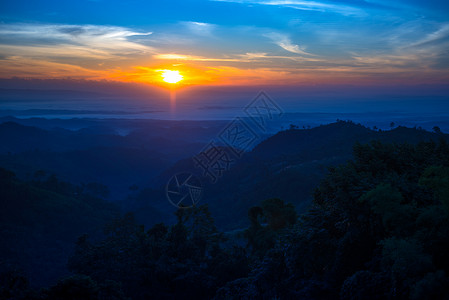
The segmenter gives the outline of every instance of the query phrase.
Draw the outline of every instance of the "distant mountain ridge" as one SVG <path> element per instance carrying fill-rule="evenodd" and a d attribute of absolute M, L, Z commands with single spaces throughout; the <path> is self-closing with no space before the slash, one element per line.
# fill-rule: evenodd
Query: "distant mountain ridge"
<path fill-rule="evenodd" d="M 12 89 L 0 88 L 0 99 L 8 100 L 9 99 L 22 99 L 24 96 L 28 99 L 59 99 L 63 96 L 67 98 L 67 96 L 72 97 L 84 97 L 88 98 L 97 97 L 111 97 L 111 94 L 106 93 L 102 92 L 86 91 L 75 90 L 59 89 Z"/>
<path fill-rule="evenodd" d="M 30 178 L 34 172 L 41 170 L 56 174 L 65 180 L 77 183 L 92 181 L 100 182 L 109 186 L 115 199 L 125 197 L 129 186 L 134 184 L 143 185 L 154 176 L 180 158 L 192 155 L 202 145 L 186 140 L 172 139 L 161 136 L 162 132 L 135 130 L 126 135 L 119 135 L 114 131 L 114 127 L 104 126 L 99 123 L 93 123 L 90 127 L 73 130 L 58 128 L 47 130 L 32 126 L 25 126 L 11 120 L 0 124 L 0 166 L 13 170 L 21 178 Z M 121 195 L 116 195 L 119 191 Z"/>
<path fill-rule="evenodd" d="M 439 138 L 445 135 L 434 133 L 414 128 L 409 128 L 400 126 L 386 131 L 370 129 L 360 124 L 356 124 L 350 121 L 337 121 L 337 122 L 308 129 L 294 129 L 282 131 L 260 143 L 255 147 L 251 153 L 252 156 L 262 159 L 271 158 L 281 155 L 297 155 L 301 153 L 317 157 L 328 154 L 332 151 L 352 151 L 352 145 L 356 142 L 365 143 L 375 139 L 385 142 L 402 143 L 402 142 L 417 143 L 424 140 Z"/>
<path fill-rule="evenodd" d="M 219 227 L 226 229 L 232 229 L 246 226 L 246 213 L 250 207 L 257 204 L 261 199 L 280 198 L 288 202 L 295 204 L 300 213 L 309 205 L 313 190 L 324 176 L 328 167 L 341 164 L 352 158 L 354 144 L 358 142 L 363 144 L 378 140 L 385 143 L 401 143 L 406 142 L 414 144 L 423 141 L 438 141 L 441 137 L 449 141 L 448 134 L 434 133 L 420 129 L 413 128 L 399 127 L 386 131 L 377 131 L 349 121 L 339 121 L 309 129 L 294 129 L 281 131 L 258 144 L 252 151 L 245 154 L 242 159 L 236 161 L 235 165 L 220 178 L 216 184 L 211 184 L 206 176 L 202 178 L 206 186 L 203 201 L 208 204 Z M 157 182 L 161 184 L 167 181 L 170 176 L 179 172 L 188 171 L 201 175 L 202 170 L 194 167 L 193 159 L 184 159 L 162 173 Z"/>
<path fill-rule="evenodd" d="M 30 178 L 38 169 L 54 173 L 64 180 L 76 183 L 97 182 L 110 186 L 113 200 L 122 200 L 130 194 L 136 195 L 141 191 L 140 202 L 156 208 L 164 215 L 171 214 L 174 208 L 165 198 L 164 187 L 169 178 L 179 172 L 189 171 L 201 175 L 202 171 L 194 166 L 191 157 L 197 154 L 216 133 L 223 123 L 199 122 L 174 122 L 151 120 L 134 120 L 126 123 L 130 131 L 125 135 L 116 134 L 114 130 L 123 120 L 112 120 L 104 122 L 89 119 L 85 122 L 87 126 L 76 130 L 70 130 L 59 128 L 45 129 L 18 124 L 21 120 L 8 117 L 7 122 L 0 124 L 0 166 L 13 170 L 20 178 Z M 261 142 L 233 164 L 229 171 L 225 171 L 216 184 L 211 184 L 208 177 L 201 178 L 205 186 L 202 202 L 208 203 L 218 225 L 225 229 L 241 228 L 247 222 L 246 211 L 262 199 L 277 198 L 294 203 L 299 211 L 303 211 L 309 205 L 313 189 L 327 172 L 327 167 L 343 163 L 352 157 L 353 146 L 356 142 L 365 143 L 376 140 L 388 143 L 415 143 L 443 138 L 448 139 L 448 135 L 414 128 L 399 127 L 386 131 L 374 130 L 350 121 L 339 121 L 307 129 L 293 129 L 281 131 Z M 58 125 L 63 123 L 42 119 L 45 128 L 52 124 Z M 127 188 L 136 184 L 140 190 L 133 192 Z M 41 120 L 26 120 L 28 125 L 31 121 L 39 124 Z M 133 204 L 129 208 L 138 211 L 139 207 Z M 153 221 L 149 219 L 139 221 L 149 224 Z M 147 187 L 155 191 L 148 193 Z"/>

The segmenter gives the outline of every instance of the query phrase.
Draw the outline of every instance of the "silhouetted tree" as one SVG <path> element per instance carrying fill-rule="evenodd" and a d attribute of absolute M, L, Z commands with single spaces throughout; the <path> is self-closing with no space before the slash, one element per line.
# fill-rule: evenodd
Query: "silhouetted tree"
<path fill-rule="evenodd" d="M 437 126 L 434 126 L 433 129 L 434 133 L 438 134 L 442 134 L 442 133 L 441 129 Z"/>

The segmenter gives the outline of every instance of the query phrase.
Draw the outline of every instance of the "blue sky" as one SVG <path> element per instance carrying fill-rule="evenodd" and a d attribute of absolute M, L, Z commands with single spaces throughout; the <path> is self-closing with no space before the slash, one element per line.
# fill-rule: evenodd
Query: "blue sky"
<path fill-rule="evenodd" d="M 0 5 L 0 77 L 101 79 L 143 82 L 157 85 L 160 69 L 179 69 L 185 76 L 185 84 L 274 84 L 359 83 L 363 84 L 380 83 L 414 84 L 421 83 L 449 83 L 449 4 L 445 1 L 292 1 L 267 0 L 176 1 L 2 1 Z"/>

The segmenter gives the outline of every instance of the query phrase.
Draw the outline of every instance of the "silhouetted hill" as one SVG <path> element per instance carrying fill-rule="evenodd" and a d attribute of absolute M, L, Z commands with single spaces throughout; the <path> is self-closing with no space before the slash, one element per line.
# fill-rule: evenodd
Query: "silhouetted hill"
<path fill-rule="evenodd" d="M 41 133 L 46 131 L 42 130 L 41 130 L 35 127 L 25 126 L 12 121 L 8 121 L 1 124 L 0 125 L 0 134 L 12 136 L 20 134 L 27 135 L 36 134 Z"/>
<path fill-rule="evenodd" d="M 80 235 L 87 233 L 97 236 L 102 233 L 103 226 L 117 216 L 119 212 L 113 205 L 93 195 L 87 186 L 76 186 L 63 182 L 52 176 L 36 181 L 25 182 L 17 179 L 13 173 L 4 169 L 0 168 L 0 254 L 1 260 L 0 267 L 1 271 L 11 265 L 15 266 L 25 271 L 32 283 L 40 286 L 55 282 L 57 278 L 67 275 L 66 263 L 68 258 L 73 252 L 74 243 Z"/>
<path fill-rule="evenodd" d="M 342 154 L 350 154 L 352 151 L 352 145 L 357 141 L 361 143 L 366 143 L 374 139 L 377 139 L 385 142 L 400 143 L 406 142 L 413 143 L 440 138 L 437 134 L 415 128 L 399 127 L 386 131 L 376 131 L 352 122 L 340 121 L 320 126 L 310 129 L 295 129 L 282 131 L 257 145 L 251 153 L 252 157 L 260 159 L 270 159 L 281 156 L 296 156 L 300 155 L 311 159 Z"/>
<path fill-rule="evenodd" d="M 376 141 L 364 145 L 355 143 L 353 159 L 337 167 L 332 167 L 315 190 L 311 209 L 300 215 L 296 213 L 293 205 L 276 198 L 261 200 L 248 210 L 249 227 L 222 233 L 216 228 L 207 204 L 176 211 L 176 224 L 159 223 L 149 228 L 139 224 L 131 214 L 127 214 L 108 225 L 103 238 L 95 240 L 84 235 L 78 239 L 74 253 L 68 262 L 68 268 L 75 274 L 31 298 L 48 300 L 77 298 L 84 299 L 279 299 L 446 299 L 449 291 L 449 257 L 449 145 L 444 139 L 437 142 L 386 144 Z M 10 283 L 3 290 L 17 296 L 34 293 L 26 285 L 26 279 L 13 272 L 0 274 L 0 282 Z M 157 196 L 151 190 L 142 194 L 150 198 Z M 20 291 L 15 282 L 21 282 Z"/>
<path fill-rule="evenodd" d="M 14 122 L 9 121 L 4 123 L 0 124 L 0 138 L 3 142 L 1 144 L 0 148 L 0 152 L 6 153 L 4 152 L 14 151 L 12 152 L 20 151 L 24 144 L 39 144 L 40 139 L 47 139 L 48 133 L 41 129 L 35 127 L 25 126 L 19 124 Z"/>
<path fill-rule="evenodd" d="M 63 127 L 50 130 L 8 122 L 0 125 L 0 138 L 3 142 L 0 147 L 0 165 L 12 170 L 21 178 L 31 178 L 38 169 L 57 174 L 62 179 L 76 183 L 97 182 L 107 185 L 111 192 L 111 199 L 118 200 L 126 198 L 128 194 L 136 194 L 127 188 L 135 184 L 140 189 L 148 187 L 162 191 L 168 179 L 178 172 L 188 171 L 202 173 L 193 166 L 192 156 L 198 153 L 218 131 L 223 122 L 193 121 L 176 122 L 149 120 L 84 120 L 80 123 L 75 120 L 39 120 L 15 120 L 32 124 L 44 124 L 46 128 L 57 125 L 84 126 L 75 130 L 68 130 Z M 246 226 L 246 210 L 262 198 L 280 198 L 295 204 L 300 212 L 309 205 L 313 188 L 322 178 L 328 166 L 343 163 L 352 157 L 352 147 L 355 142 L 366 143 L 376 139 L 385 142 L 404 142 L 415 143 L 448 136 L 413 128 L 398 127 L 392 130 L 384 131 L 373 130 L 352 122 L 339 121 L 309 129 L 294 129 L 282 131 L 264 140 L 241 159 L 235 158 L 231 170 L 225 171 L 216 184 L 210 184 L 208 177 L 203 178 L 205 186 L 204 202 L 209 204 L 219 226 L 225 228 Z M 153 208 L 161 215 L 169 215 L 173 210 L 162 192 L 156 192 L 144 209 L 149 217 Z M 145 214 L 139 214 L 140 222 L 151 225 L 153 217 L 143 221 Z M 136 204 L 129 204 L 129 209 L 140 211 Z M 124 129 L 128 134 L 120 135 L 115 132 Z"/>
<path fill-rule="evenodd" d="M 190 171 L 201 175 L 201 170 L 195 168 L 192 159 L 182 159 L 169 168 L 174 156 L 192 151 L 196 142 L 171 142 L 170 137 L 156 136 L 139 129 L 125 136 L 109 134 L 101 129 L 97 131 L 45 130 L 13 123 L 2 124 L 5 145 L 18 145 L 22 135 L 30 150 L 0 155 L 0 163 L 30 174 L 27 180 L 15 178 L 13 173 L 0 168 L 0 246 L 1 267 L 20 266 L 35 284 L 46 285 L 67 272 L 65 262 L 72 251 L 76 237 L 86 232 L 92 236 L 89 242 L 84 236 L 79 240 L 71 269 L 100 281 L 112 279 L 125 285 L 127 293 L 136 290 L 134 284 L 158 289 L 160 284 L 147 285 L 135 280 L 139 278 L 148 283 L 157 278 L 171 278 L 176 286 L 186 278 L 190 278 L 186 286 L 194 286 L 194 281 L 207 282 L 206 278 L 193 275 L 204 273 L 203 266 L 208 265 L 210 275 L 226 274 L 226 269 L 215 264 L 241 266 L 240 259 L 249 260 L 238 277 L 244 277 L 246 282 L 264 282 L 263 272 L 271 272 L 264 259 L 273 259 L 282 279 L 285 274 L 285 264 L 270 256 L 283 230 L 275 234 L 270 230 L 285 221 L 284 215 L 297 218 L 292 205 L 284 205 L 284 201 L 292 203 L 300 214 L 305 213 L 312 202 L 312 193 L 326 173 L 330 174 L 314 194 L 315 207 L 320 204 L 323 210 L 309 211 L 296 228 L 287 234 L 300 238 L 287 243 L 300 263 L 289 269 L 295 277 L 286 276 L 285 280 L 291 286 L 313 287 L 312 278 L 321 278 L 323 286 L 316 289 L 328 290 L 329 283 L 334 297 L 340 290 L 350 293 L 353 285 L 360 284 L 349 277 L 355 272 L 367 268 L 378 273 L 379 253 L 387 248 L 379 243 L 397 234 L 406 241 L 404 251 L 410 247 L 409 236 L 420 241 L 420 245 L 432 245 L 432 254 L 440 261 L 435 265 L 447 264 L 441 244 L 426 244 L 427 233 L 421 234 L 423 228 L 436 233 L 444 217 L 441 206 L 447 207 L 447 142 L 412 145 L 422 141 L 448 140 L 448 135 L 411 128 L 400 127 L 387 131 L 372 130 L 352 122 L 338 122 L 309 129 L 293 129 L 280 132 L 262 142 L 232 165 L 214 185 L 203 175 L 204 196 L 198 210 L 178 210 L 176 216 L 169 216 L 177 210 L 165 198 L 165 182 L 177 172 Z M 116 215 L 118 210 L 105 200 L 108 188 L 98 183 L 75 185 L 47 175 L 38 169 L 55 170 L 73 182 L 98 181 L 112 187 L 130 188 L 120 204 L 124 210 L 136 212 L 137 222 L 153 228 L 147 232 L 130 217 L 115 221 L 106 239 L 97 243 L 102 225 Z M 215 252 L 219 236 L 213 229 L 213 218 L 220 229 L 240 229 L 228 235 L 233 239 L 245 239 L 250 247 L 232 250 L 241 253 Z M 80 147 L 61 151 L 32 150 L 33 136 L 39 136 L 49 145 L 54 142 L 83 143 Z M 353 260 L 365 238 L 371 239 L 369 244 L 377 253 L 365 248 L 363 263 L 348 264 L 346 256 Z M 129 186 L 139 180 L 144 182 L 158 170 L 163 170 L 156 187 Z M 308 257 L 325 262 L 314 267 L 310 278 L 303 270 L 309 270 Z M 333 260 L 314 252 L 329 248 L 336 259 L 332 266 L 326 263 Z M 231 295 L 244 281 L 232 283 L 219 293 Z M 382 223 L 386 231 L 375 238 L 370 237 Z M 327 280 L 337 273 L 343 270 L 339 283 Z M 363 194 L 369 207 L 359 208 Z M 198 258 L 195 271 L 191 272 L 193 256 Z M 278 249 L 280 254 L 275 256 L 282 259 L 286 249 Z M 220 279 L 214 284 L 219 288 L 226 283 Z M 328 168 L 351 160 L 344 167 Z M 394 203 L 383 203 L 390 196 L 394 196 Z M 206 251 L 204 245 L 211 242 L 215 246 Z M 305 261 L 304 269 L 293 270 Z M 437 237 L 438 243 L 448 240 L 444 237 Z M 175 224 L 168 228 L 158 222 Z M 253 261 L 260 261 L 259 267 L 254 267 Z M 255 286 L 249 286 L 245 291 L 255 290 Z M 176 261 L 178 270 L 171 269 Z M 417 227 L 409 232 L 410 224 Z M 347 274 L 344 266 L 351 266 Z M 392 265 L 384 260 L 383 266 Z M 376 141 L 398 144 L 383 144 Z M 414 261 L 413 255 L 407 259 Z"/>
<path fill-rule="evenodd" d="M 356 140 L 364 140 L 369 139 L 375 136 L 375 132 L 361 125 L 348 122 L 338 122 L 309 129 L 300 130 L 296 129 L 282 131 L 257 145 L 251 153 L 252 157 L 260 159 L 269 159 L 280 156 L 298 155 L 300 153 L 305 156 L 315 157 L 330 156 L 334 153 L 350 150 L 352 146 L 352 142 Z"/>
<path fill-rule="evenodd" d="M 55 133 L 32 126 L 26 126 L 13 122 L 6 122 L 1 124 L 0 125 L 0 139 L 2 142 L 0 148 L 0 153 L 14 153 L 37 149 L 48 150 L 52 149 L 55 150 L 67 149 L 75 145 L 71 135 L 66 133 L 63 134 Z"/>
<path fill-rule="evenodd" d="M 111 195 L 113 199 L 122 199 L 127 195 L 129 186 L 136 184 L 140 186 L 148 184 L 153 177 L 179 159 L 193 155 L 203 145 L 196 140 L 205 136 L 212 135 L 213 127 L 202 128 L 201 124 L 189 126 L 177 133 L 184 138 L 173 137 L 174 130 L 164 122 L 153 122 L 140 124 L 136 129 L 132 130 L 126 135 L 119 135 L 113 122 L 87 121 L 88 126 L 77 130 L 68 130 L 60 127 L 49 130 L 45 130 L 34 126 L 27 126 L 14 122 L 8 121 L 0 125 L 0 165 L 14 171 L 20 178 L 30 178 L 37 170 L 43 170 L 49 173 L 54 173 L 65 180 L 77 183 L 93 181 L 108 185 L 112 191 Z M 131 128 L 140 122 L 134 120 L 127 124 Z"/>
<path fill-rule="evenodd" d="M 104 97 L 109 97 L 112 95 L 102 92 L 103 93 L 88 91 L 57 89 L 5 89 L 1 88 L 0 91 L 0 99 L 4 100 L 17 99 L 21 100 L 24 99 L 56 99 L 60 101 L 61 97 L 68 98 L 81 98 Z"/>
<path fill-rule="evenodd" d="M 20 174 L 22 178 L 30 178 L 37 170 L 44 170 L 48 173 L 53 173 L 58 175 L 65 180 L 76 183 L 99 182 L 110 187 L 112 193 L 110 198 L 116 200 L 125 197 L 128 191 L 128 187 L 134 184 L 143 185 L 159 171 L 169 166 L 172 162 L 165 155 L 160 153 L 143 149 L 112 147 L 96 147 L 87 149 L 58 152 L 44 151 L 33 151 L 25 152 L 14 155 L 6 155 L 0 156 L 0 165 L 16 170 Z"/>
<path fill-rule="evenodd" d="M 242 159 L 236 161 L 231 170 L 225 172 L 216 184 L 211 184 L 209 178 L 203 176 L 203 182 L 206 186 L 204 196 L 201 201 L 209 204 L 210 209 L 219 227 L 227 229 L 238 228 L 247 225 L 246 214 L 249 208 L 257 203 L 260 199 L 279 198 L 292 203 L 296 206 L 299 212 L 305 211 L 311 200 L 313 190 L 323 177 L 329 166 L 333 166 L 343 163 L 352 158 L 353 145 L 358 142 L 363 144 L 376 140 L 391 143 L 401 143 L 406 142 L 414 144 L 423 141 L 436 140 L 443 138 L 448 139 L 448 135 L 429 132 L 420 129 L 400 127 L 387 131 L 377 131 L 349 121 L 340 121 L 308 129 L 295 129 L 282 131 L 263 141 L 250 152 L 245 154 Z M 194 167 L 192 159 L 185 159 L 177 163 L 172 167 L 162 173 L 157 182 L 162 185 L 173 175 L 179 172 L 188 171 L 201 174 L 202 170 Z"/>

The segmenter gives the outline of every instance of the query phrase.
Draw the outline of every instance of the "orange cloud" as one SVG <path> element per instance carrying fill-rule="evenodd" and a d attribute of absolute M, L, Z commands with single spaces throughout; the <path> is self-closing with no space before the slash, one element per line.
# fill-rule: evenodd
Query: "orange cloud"
<path fill-rule="evenodd" d="M 215 83 L 218 79 L 215 77 L 208 74 L 206 69 L 196 66 L 181 64 L 165 64 L 148 67 L 146 66 L 136 66 L 131 69 L 131 71 L 121 70 L 116 70 L 109 75 L 110 80 L 111 79 L 129 82 L 133 82 L 146 83 L 166 87 L 173 86 L 163 80 L 161 70 L 169 70 L 178 71 L 183 76 L 183 80 L 176 84 L 176 86 L 181 86 L 202 84 Z"/>
<path fill-rule="evenodd" d="M 107 78 L 108 71 L 104 70 L 94 70 L 71 64 L 47 61 L 21 57 L 13 56 L 0 61 L 0 78 L 9 78 L 18 74 L 23 77 L 32 78 L 77 78 L 98 80 Z"/>
<path fill-rule="evenodd" d="M 235 67 L 225 66 L 201 66 L 190 64 L 163 64 L 149 67 L 143 66 L 136 66 L 130 71 L 121 70 L 116 70 L 109 75 L 109 79 L 119 80 L 121 81 L 146 83 L 166 87 L 172 86 L 163 81 L 160 70 L 176 70 L 183 76 L 183 80 L 176 84 L 176 86 L 205 85 L 249 85 L 272 84 L 282 84 L 298 80 L 297 76 L 293 76 L 290 71 L 280 70 L 272 70 L 267 68 L 247 69 L 243 69 Z"/>

